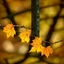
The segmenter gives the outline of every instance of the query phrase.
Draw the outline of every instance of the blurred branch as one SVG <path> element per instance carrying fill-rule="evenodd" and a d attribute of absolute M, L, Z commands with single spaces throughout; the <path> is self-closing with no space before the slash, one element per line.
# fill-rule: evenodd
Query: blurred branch
<path fill-rule="evenodd" d="M 25 26 L 17 25 L 12 25 L 15 27 L 22 28 L 27 28 Z M 5 27 L 5 26 L 0 24 L 0 27 Z"/>
<path fill-rule="evenodd" d="M 64 4 L 64 2 L 61 2 L 51 5 L 41 7 L 40 9 L 45 8 L 56 6 Z"/>
<path fill-rule="evenodd" d="M 4 59 L 6 63 L 7 64 L 9 64 L 8 60 L 6 58 Z"/>
<path fill-rule="evenodd" d="M 40 11 L 42 8 L 46 8 L 56 6 L 62 4 L 64 4 L 64 3 L 57 3 L 59 4 L 55 4 L 46 6 L 40 7 Z M 31 9 L 26 9 L 26 10 L 18 12 L 18 13 L 12 15 L 14 16 L 20 14 L 27 12 L 29 12 L 33 10 Z"/>
<path fill-rule="evenodd" d="M 49 44 L 51 43 L 47 43 L 48 42 L 49 42 L 54 31 L 54 29 L 58 19 L 63 7 L 64 7 L 63 4 L 60 4 L 60 9 L 57 14 L 53 19 L 54 21 L 52 25 L 50 27 L 49 31 L 47 35 L 47 37 L 45 41 L 48 41 L 46 43 L 45 45 L 46 47 L 51 45 Z M 40 58 L 41 62 L 42 61 L 44 57 L 45 56 L 41 57 Z"/>
<path fill-rule="evenodd" d="M 42 20 L 53 19 L 55 17 L 48 17 L 44 18 L 39 19 Z M 57 18 L 64 18 L 64 16 L 60 16 Z"/>
<path fill-rule="evenodd" d="M 16 24 L 14 20 L 13 16 L 10 10 L 6 1 L 7 0 L 2 0 L 3 2 L 3 4 L 5 8 L 8 15 L 8 17 L 14 25 Z"/>
<path fill-rule="evenodd" d="M 59 41 L 54 42 L 42 41 L 44 43 L 55 44 L 59 42 L 63 42 L 63 40 L 59 40 Z"/>
<path fill-rule="evenodd" d="M 48 17 L 44 18 L 39 19 L 42 20 L 53 19 L 55 17 Z M 0 18 L 0 20 L 8 18 L 6 17 L 2 17 L 4 18 Z M 64 18 L 63 14 L 62 16 L 57 17 L 59 18 Z M 22 26 L 17 25 L 20 27 Z"/>
<path fill-rule="evenodd" d="M 23 11 L 21 11 L 17 13 L 14 14 L 10 12 L 10 11 L 7 4 L 4 5 L 6 9 L 7 9 L 8 16 L 6 17 L 0 18 L 1 19 L 10 18 L 20 14 L 22 14 L 26 12 L 33 11 L 31 9 L 27 9 Z M 64 2 L 62 3 L 60 3 L 51 5 L 40 7 L 40 10 L 44 8 L 46 8 L 56 6 L 62 4 L 64 4 Z M 5 6 L 5 5 L 6 5 L 7 6 Z"/>
<path fill-rule="evenodd" d="M 63 42 L 63 40 L 58 41 L 50 44 L 54 44 L 59 42 Z"/>
<path fill-rule="evenodd" d="M 15 20 L 14 22 L 14 17 L 10 10 L 8 6 L 8 2 L 7 4 L 6 0 L 2 0 L 3 2 L 3 4 L 5 8 L 8 15 L 7 18 L 9 18 L 14 25 L 16 25 Z M 15 27 L 15 30 L 18 31 L 18 28 Z M 18 34 L 17 32 L 16 35 Z"/>
<path fill-rule="evenodd" d="M 53 24 L 50 26 L 50 29 L 47 35 L 46 41 L 49 41 L 54 31 L 54 29 L 58 19 L 63 7 L 63 5 L 60 5 L 60 9 L 55 17 L 53 18 L 54 20 Z M 46 47 L 47 46 L 51 44 L 46 43 Z"/>
<path fill-rule="evenodd" d="M 60 28 L 62 29 L 55 29 L 55 32 L 64 31 L 64 28 Z"/>

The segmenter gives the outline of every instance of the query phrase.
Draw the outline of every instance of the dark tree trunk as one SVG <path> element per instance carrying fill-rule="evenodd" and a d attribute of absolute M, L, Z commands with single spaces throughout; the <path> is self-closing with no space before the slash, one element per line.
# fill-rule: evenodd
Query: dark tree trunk
<path fill-rule="evenodd" d="M 39 37 L 39 31 L 40 27 L 39 29 L 40 16 L 40 11 L 39 4 L 39 0 L 31 0 L 32 13 L 32 23 L 31 27 L 32 33 L 31 31 L 31 36 L 32 40 L 35 36 Z"/>

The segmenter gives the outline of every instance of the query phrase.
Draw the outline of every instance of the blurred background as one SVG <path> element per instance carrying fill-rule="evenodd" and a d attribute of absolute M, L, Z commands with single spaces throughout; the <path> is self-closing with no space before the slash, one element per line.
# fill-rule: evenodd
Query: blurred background
<path fill-rule="evenodd" d="M 64 6 L 63 8 L 64 3 L 63 0 L 39 0 L 40 2 L 39 1 L 40 5 L 40 36 L 42 36 L 44 41 L 45 40 L 46 40 L 50 34 L 50 36 L 49 41 L 53 43 L 54 43 L 54 44 L 51 45 L 54 50 L 53 54 L 48 57 L 50 58 L 46 58 L 45 56 L 44 61 L 42 61 L 37 57 L 39 56 L 35 57 L 34 58 L 34 54 L 32 52 L 31 55 L 29 57 L 24 60 L 25 61 L 20 62 L 20 64 L 64 64 L 64 41 L 56 43 L 55 43 L 54 42 L 62 40 L 64 40 Z M 12 24 L 17 25 L 25 26 L 27 28 L 31 29 L 31 0 L 0 0 L 0 24 L 5 26 L 6 25 L 10 23 L 14 23 Z M 12 37 L 8 39 L 7 40 L 6 35 L 4 32 L 3 34 L 2 27 L 0 27 L 0 64 L 13 64 L 19 61 L 24 59 L 29 47 L 27 44 L 21 44 L 21 42 L 20 42 L 18 37 L 17 36 L 13 38 Z M 19 27 L 17 31 L 18 32 L 20 32 L 26 28 L 23 28 Z M 49 31 L 52 29 L 52 32 Z M 17 64 L 19 64 L 18 62 Z"/>

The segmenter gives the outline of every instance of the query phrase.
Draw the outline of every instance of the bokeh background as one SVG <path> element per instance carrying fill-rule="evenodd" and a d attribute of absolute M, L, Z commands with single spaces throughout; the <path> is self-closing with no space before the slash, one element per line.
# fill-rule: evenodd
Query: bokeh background
<path fill-rule="evenodd" d="M 64 41 L 56 43 L 55 44 L 54 42 L 62 40 L 64 40 L 64 7 L 61 6 L 64 5 L 64 2 L 60 0 L 39 0 L 40 2 L 39 1 L 40 5 L 40 35 L 41 37 L 42 35 L 44 42 L 48 36 L 46 35 L 49 33 L 50 27 L 52 30 L 54 27 L 54 32 L 53 30 L 50 40 L 50 42 L 54 43 L 54 44 L 51 45 L 54 50 L 53 54 L 48 57 L 50 58 L 46 58 L 45 56 L 44 61 L 40 61 L 40 60 L 37 55 L 37 58 L 36 56 L 35 58 L 33 53 L 24 61 L 19 64 L 64 64 Z M 0 0 L 0 24 L 5 26 L 6 25 L 10 23 L 12 23 L 16 25 L 25 26 L 27 28 L 31 29 L 31 0 Z M 25 54 L 26 54 L 29 47 L 27 44 L 21 44 L 21 42 L 20 42 L 18 37 L 17 36 L 13 38 L 12 37 L 8 39 L 7 40 L 6 35 L 7 34 L 3 33 L 2 28 L 0 25 L 0 64 L 4 64 L 8 63 L 9 64 L 13 64 L 19 61 L 24 59 L 25 58 Z M 23 28 L 19 27 L 17 31 L 18 32 L 20 32 L 26 28 Z M 55 25 L 53 28 L 53 25 L 52 27 L 53 23 L 55 23 Z"/>

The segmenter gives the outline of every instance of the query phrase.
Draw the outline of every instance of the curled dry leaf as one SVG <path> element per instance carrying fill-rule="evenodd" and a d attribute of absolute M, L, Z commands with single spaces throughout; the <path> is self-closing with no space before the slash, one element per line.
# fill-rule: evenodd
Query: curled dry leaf
<path fill-rule="evenodd" d="M 49 46 L 45 48 L 44 46 L 43 50 L 42 48 L 41 55 L 44 55 L 48 58 L 50 54 L 54 53 L 53 52 L 53 49 Z"/>
<path fill-rule="evenodd" d="M 13 38 L 16 33 L 16 30 L 15 32 L 13 24 L 7 24 L 3 29 L 3 33 L 4 31 L 7 35 L 7 37 L 8 39 L 11 35 Z"/>
<path fill-rule="evenodd" d="M 29 43 L 30 39 L 31 30 L 25 29 L 27 30 L 22 31 L 19 35 L 20 38 L 22 42 L 26 42 Z"/>

